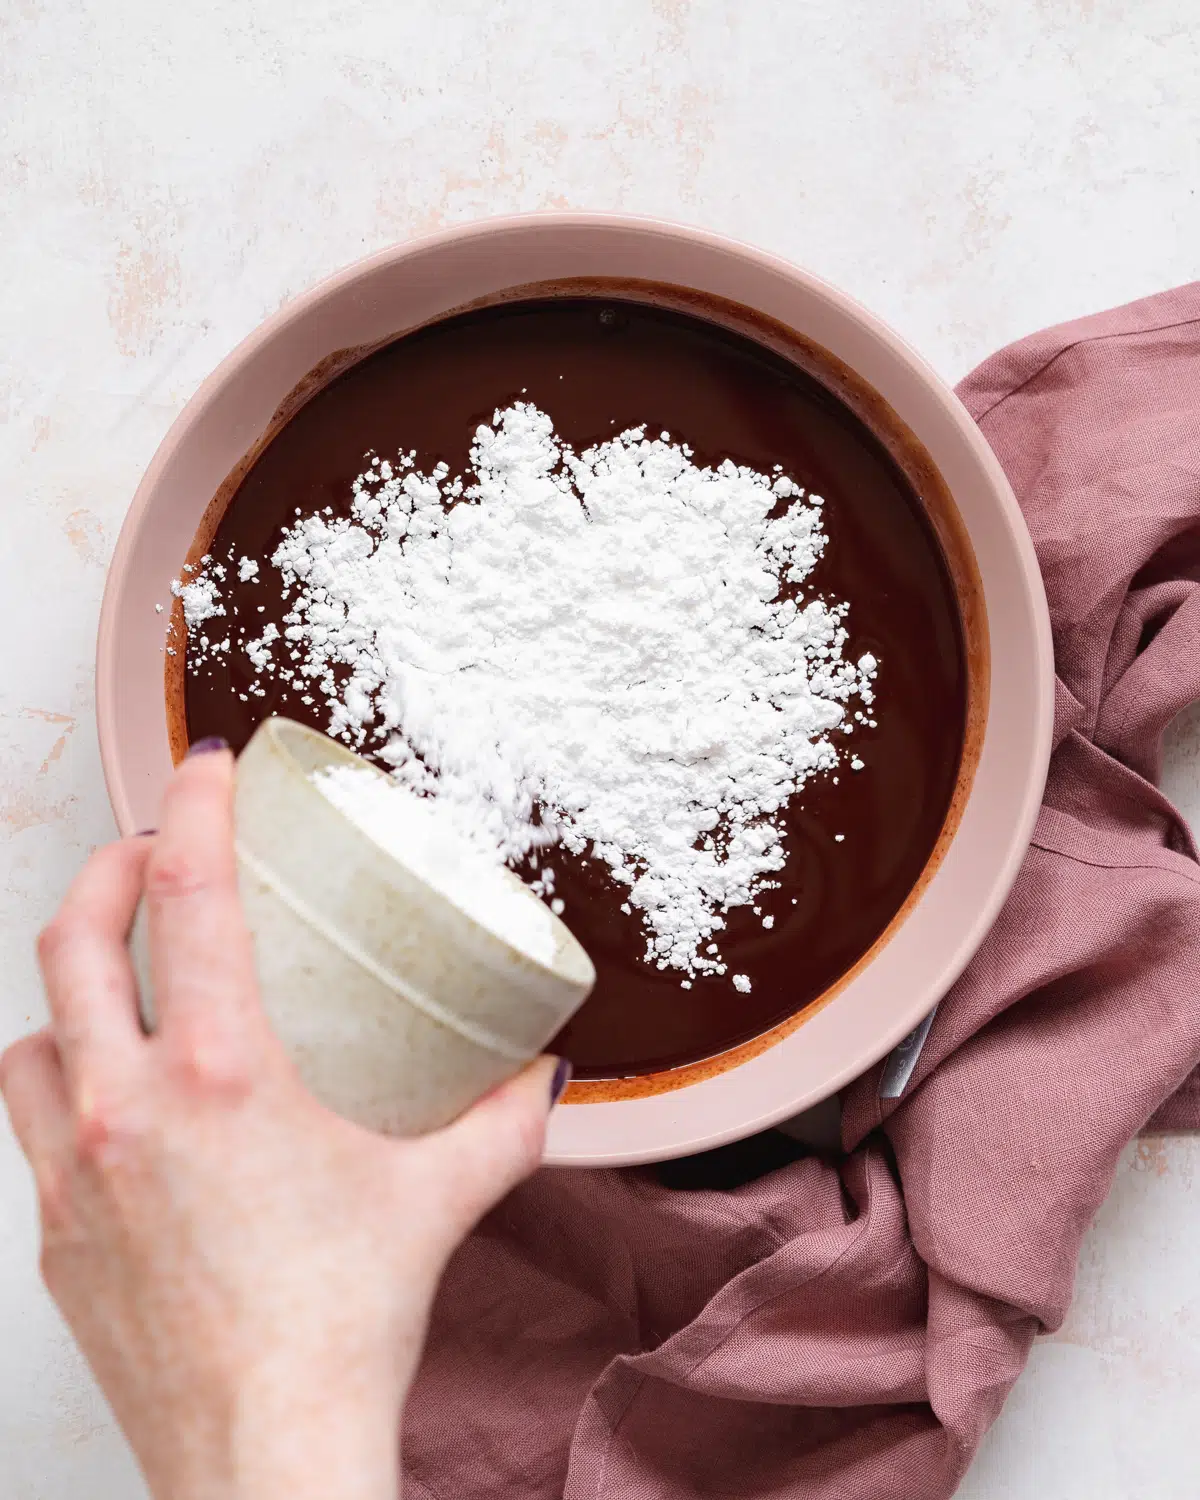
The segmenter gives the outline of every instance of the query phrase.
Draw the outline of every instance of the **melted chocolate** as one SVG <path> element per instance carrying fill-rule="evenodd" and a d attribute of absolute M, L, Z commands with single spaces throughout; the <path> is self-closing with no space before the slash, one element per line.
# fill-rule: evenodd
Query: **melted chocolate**
<path fill-rule="evenodd" d="M 698 463 L 716 464 L 726 457 L 768 472 L 775 464 L 825 499 L 829 547 L 804 590 L 850 601 L 848 657 L 871 651 L 880 659 L 874 729 L 857 728 L 844 742 L 867 766 L 811 780 L 786 813 L 788 861 L 780 889 L 763 894 L 760 912 L 776 917 L 769 931 L 748 907 L 731 911 L 721 948 L 730 972 L 680 989 L 680 975 L 647 966 L 640 920 L 621 911 L 623 895 L 602 867 L 555 850 L 553 862 L 567 921 L 597 966 L 596 991 L 554 1045 L 572 1059 L 579 1077 L 627 1076 L 696 1061 L 756 1036 L 813 1001 L 865 953 L 905 902 L 938 838 L 956 782 L 964 733 L 967 677 L 963 638 L 952 583 L 935 535 L 908 480 L 868 429 L 814 379 L 759 345 L 698 318 L 637 303 L 582 298 L 512 304 L 465 314 L 402 338 L 347 371 L 307 403 L 266 448 L 231 500 L 210 550 L 220 560 L 247 555 L 263 560 L 260 581 L 227 583 L 234 649 L 187 674 L 186 711 L 190 739 L 221 734 L 240 750 L 261 718 L 275 712 L 324 728 L 324 711 L 265 675 L 266 697 L 239 697 L 255 679 L 239 643 L 285 612 L 277 572 L 266 564 L 284 525 L 324 507 L 344 516 L 366 453 L 415 449 L 422 471 L 443 460 L 454 474 L 465 470 L 472 432 L 498 408 L 523 395 L 549 413 L 559 434 L 578 449 L 641 423 L 692 445 Z M 752 977 L 750 994 L 735 992 L 730 976 L 739 971 Z"/>

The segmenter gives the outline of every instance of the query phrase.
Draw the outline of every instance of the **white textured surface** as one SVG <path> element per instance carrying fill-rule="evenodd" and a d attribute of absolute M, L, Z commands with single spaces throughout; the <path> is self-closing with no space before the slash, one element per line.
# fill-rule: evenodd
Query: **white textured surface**
<path fill-rule="evenodd" d="M 689 220 L 755 241 L 830 277 L 887 317 L 951 379 L 1019 333 L 1193 278 L 1200 244 L 1200 49 L 1192 0 L 618 0 L 454 0 L 402 6 L 387 0 L 216 0 L 173 8 L 147 0 L 0 0 L 0 448 L 6 535 L 0 558 L 0 973 L 0 1044 L 42 1016 L 30 941 L 87 849 L 112 832 L 94 742 L 90 655 L 105 563 L 140 473 L 179 407 L 219 357 L 282 301 L 354 256 L 431 227 L 489 213 L 550 206 L 629 209 Z M 1199 1490 L 1194 1411 L 1200 1379 L 1200 1142 L 1174 1141 L 1132 1147 L 1082 1258 L 1077 1304 L 1063 1333 L 1042 1344 L 962 1491 L 973 1500 L 1189 1500 Z M 0 1482 L 4 1500 L 126 1500 L 141 1493 L 132 1464 L 37 1282 L 30 1190 L 11 1141 L 0 1133 Z M 1174 735 L 1169 790 L 1200 817 L 1200 716 Z"/>

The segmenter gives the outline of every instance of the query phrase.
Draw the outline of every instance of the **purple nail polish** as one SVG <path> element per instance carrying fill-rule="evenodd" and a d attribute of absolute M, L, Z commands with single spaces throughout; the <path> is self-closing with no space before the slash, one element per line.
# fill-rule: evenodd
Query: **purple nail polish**
<path fill-rule="evenodd" d="M 551 1085 L 551 1107 L 556 1105 L 564 1092 L 572 1076 L 572 1065 L 567 1059 L 559 1057 Z"/>
<path fill-rule="evenodd" d="M 207 736 L 193 743 L 189 747 L 187 753 L 189 757 L 194 755 L 210 753 L 228 749 L 228 743 L 222 736 Z"/>

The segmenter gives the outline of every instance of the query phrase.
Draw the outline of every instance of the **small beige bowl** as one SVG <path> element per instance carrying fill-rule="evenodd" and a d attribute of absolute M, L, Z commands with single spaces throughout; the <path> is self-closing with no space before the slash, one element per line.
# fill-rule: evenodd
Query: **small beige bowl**
<path fill-rule="evenodd" d="M 299 724 L 276 716 L 264 721 L 237 761 L 235 813 L 239 881 L 266 1011 L 306 1083 L 329 1108 L 367 1127 L 410 1136 L 439 1127 L 538 1055 L 585 999 L 596 980 L 592 962 L 570 932 L 546 907 L 557 940 L 553 963 L 546 967 L 494 935 L 385 851 L 341 812 L 309 778 L 320 767 L 351 764 L 381 774 L 351 751 Z M 143 940 L 139 934 L 134 944 L 147 1025 L 154 1025 Z M 508 877 L 530 902 L 539 899 L 514 876 Z"/>

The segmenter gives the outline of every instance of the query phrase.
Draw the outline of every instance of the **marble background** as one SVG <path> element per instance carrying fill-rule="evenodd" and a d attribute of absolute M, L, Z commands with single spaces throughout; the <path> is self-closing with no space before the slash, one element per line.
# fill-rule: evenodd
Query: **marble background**
<path fill-rule="evenodd" d="M 87 850 L 113 832 L 94 739 L 91 651 L 107 559 L 143 467 L 197 382 L 268 313 L 336 266 L 403 237 L 477 216 L 551 206 L 641 211 L 700 224 L 759 243 L 830 278 L 883 314 L 952 380 L 1000 344 L 1035 328 L 1194 278 L 1200 254 L 1200 48 L 1193 0 L 563 0 L 214 0 L 174 7 L 143 0 L 0 0 L 0 463 L 5 529 L 0 568 L 0 1046 L 42 1019 L 31 941 Z M 1192 1498 L 1200 1472 L 1193 1436 L 1200 1375 L 1200 1144 L 1155 1138 L 1131 1147 L 1082 1255 L 1076 1304 L 1062 1332 L 1042 1342 L 961 1492 L 972 1500 Z M 37 1279 L 32 1194 L 11 1138 L 0 1131 L 0 1482 L 5 1500 L 129 1500 L 143 1493 L 132 1462 Z M 1168 790 L 1200 820 L 1200 717 L 1189 715 L 1173 728 Z"/>

